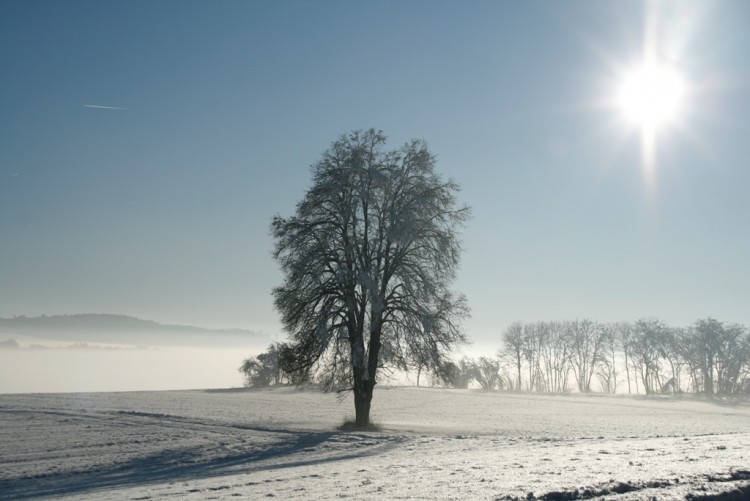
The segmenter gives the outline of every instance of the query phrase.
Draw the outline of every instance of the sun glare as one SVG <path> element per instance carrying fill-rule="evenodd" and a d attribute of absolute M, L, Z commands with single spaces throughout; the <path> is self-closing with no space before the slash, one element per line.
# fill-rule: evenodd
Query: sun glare
<path fill-rule="evenodd" d="M 654 183 L 657 158 L 657 139 L 663 136 L 663 132 L 671 126 L 682 126 L 679 122 L 686 110 L 687 85 L 681 74 L 669 66 L 651 62 L 647 58 L 647 62 L 637 69 L 626 72 L 620 82 L 615 101 L 629 123 L 640 129 L 641 141 L 642 165 L 647 182 L 651 187 Z"/>
<path fill-rule="evenodd" d="M 683 102 L 685 91 L 685 85 L 681 76 L 675 71 L 667 67 L 651 64 L 643 67 L 628 75 L 622 83 L 618 97 L 619 105 L 630 119 L 646 128 L 655 128 L 660 125 L 673 121 L 679 116 Z"/>

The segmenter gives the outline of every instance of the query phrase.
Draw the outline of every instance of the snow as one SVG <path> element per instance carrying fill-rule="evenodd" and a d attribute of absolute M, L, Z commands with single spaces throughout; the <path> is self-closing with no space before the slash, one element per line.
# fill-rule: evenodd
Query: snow
<path fill-rule="evenodd" d="M 0 498 L 139 499 L 223 499 L 276 497 L 286 499 L 484 499 L 540 497 L 554 498 L 555 492 L 607 493 L 607 499 L 684 499 L 689 492 L 698 495 L 746 486 L 750 483 L 750 404 L 747 400 L 589 395 L 551 395 L 398 387 L 377 387 L 373 402 L 373 419 L 383 427 L 379 432 L 343 432 L 337 427 L 354 412 L 351 398 L 293 388 L 104 393 L 26 394 L 0 395 Z"/>

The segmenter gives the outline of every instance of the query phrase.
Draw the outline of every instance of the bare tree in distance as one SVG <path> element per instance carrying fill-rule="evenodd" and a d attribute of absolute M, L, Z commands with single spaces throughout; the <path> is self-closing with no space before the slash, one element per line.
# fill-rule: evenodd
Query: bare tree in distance
<path fill-rule="evenodd" d="M 544 337 L 541 347 L 542 351 L 541 357 L 542 363 L 545 373 L 546 387 L 547 391 L 554 392 L 565 392 L 569 391 L 568 383 L 569 375 L 571 368 L 570 360 L 571 354 L 571 349 L 567 330 L 564 322 L 545 322 Z"/>
<path fill-rule="evenodd" d="M 720 339 L 723 333 L 723 324 L 712 318 L 698 320 L 691 330 L 694 346 L 696 346 L 695 354 L 697 358 L 703 377 L 703 391 L 710 395 L 714 394 L 714 381 L 715 365 L 719 349 Z"/>
<path fill-rule="evenodd" d="M 504 385 L 503 379 L 501 373 L 501 364 L 499 358 L 491 357 L 480 357 L 475 360 L 471 360 L 473 379 L 479 384 L 482 389 L 488 390 L 503 389 Z"/>
<path fill-rule="evenodd" d="M 430 367 L 430 355 L 428 351 L 429 347 L 420 347 L 424 349 L 422 349 L 418 346 L 413 355 L 413 364 L 416 371 L 416 386 L 419 387 L 420 385 L 420 380 L 422 373 L 426 368 Z"/>
<path fill-rule="evenodd" d="M 540 343 L 539 328 L 539 324 L 532 324 L 531 323 L 523 325 L 523 351 L 524 357 L 527 363 L 529 375 L 528 391 L 540 390 L 539 379 L 541 371 L 539 364 L 539 349 Z"/>
<path fill-rule="evenodd" d="M 668 328 L 662 331 L 660 340 L 661 350 L 660 352 L 661 358 L 665 360 L 669 370 L 669 376 L 661 386 L 662 393 L 670 393 L 675 394 L 681 391 L 681 377 L 682 369 L 685 364 L 684 351 L 685 334 L 684 329 L 676 328 Z"/>
<path fill-rule="evenodd" d="M 605 333 L 603 344 L 602 356 L 598 365 L 596 374 L 599 380 L 602 390 L 608 393 L 616 393 L 618 384 L 617 356 L 617 352 L 619 345 L 617 327 L 613 324 L 603 324 L 601 327 Z"/>
<path fill-rule="evenodd" d="M 691 364 L 701 374 L 702 392 L 711 395 L 717 393 L 727 394 L 737 392 L 741 384 L 743 373 L 743 366 L 747 367 L 750 356 L 750 337 L 743 326 L 733 324 L 727 325 L 713 318 L 699 319 L 687 331 L 685 335 L 685 343 Z"/>
<path fill-rule="evenodd" d="M 356 427 L 369 427 L 372 394 L 380 370 L 387 366 L 406 367 L 427 352 L 426 365 L 437 371 L 442 367 L 455 344 L 467 342 L 458 322 L 469 313 L 464 296 L 452 294 L 449 286 L 455 277 L 461 249 L 457 234 L 469 216 L 469 208 L 456 203 L 457 182 L 442 179 L 434 170 L 435 159 L 424 142 L 415 139 L 397 150 L 385 150 L 386 137 L 380 130 L 355 131 L 336 140 L 312 168 L 313 186 L 306 192 L 293 217 L 275 217 L 271 226 L 275 242 L 274 255 L 284 275 L 284 284 L 273 291 L 276 306 L 292 342 L 282 358 L 284 369 L 292 373 L 316 368 L 323 374 L 326 390 L 346 381 L 354 396 Z"/>
<path fill-rule="evenodd" d="M 592 379 L 598 366 L 604 359 L 604 350 L 607 333 L 605 326 L 588 319 L 565 322 L 570 333 L 569 338 L 571 342 L 571 361 L 574 375 L 578 383 L 579 391 L 584 392 L 590 392 Z"/>
<path fill-rule="evenodd" d="M 662 348 L 661 344 L 668 327 L 664 322 L 654 318 L 644 318 L 636 321 L 633 326 L 630 348 L 631 358 L 640 375 L 646 394 L 651 394 L 656 392 L 660 389 L 661 383 L 659 376 L 660 368 L 660 359 L 662 355 Z"/>
<path fill-rule="evenodd" d="M 750 375 L 750 334 L 745 327 L 737 324 L 724 324 L 723 335 L 719 344 L 720 357 L 717 366 L 718 391 L 725 394 L 739 393 L 743 379 L 747 380 Z"/>
<path fill-rule="evenodd" d="M 463 389 L 467 389 L 474 378 L 475 374 L 473 361 L 467 357 L 464 357 L 457 362 L 447 361 L 435 372 L 435 379 L 437 383 L 450 388 Z"/>
<path fill-rule="evenodd" d="M 285 375 L 280 363 L 281 354 L 289 347 L 284 343 L 272 343 L 267 350 L 256 357 L 250 357 L 244 360 L 238 370 L 242 373 L 245 379 L 245 386 L 252 387 L 263 387 L 281 384 L 285 379 Z"/>
<path fill-rule="evenodd" d="M 626 376 L 628 387 L 628 394 L 631 394 L 631 384 L 630 367 L 631 363 L 629 353 L 630 355 L 630 346 L 632 334 L 632 325 L 627 322 L 618 322 L 613 326 L 612 334 L 622 349 L 624 357 L 624 364 L 626 372 Z"/>
<path fill-rule="evenodd" d="M 640 393 L 640 383 L 647 394 L 690 392 L 726 395 L 750 393 L 750 331 L 743 325 L 720 322 L 712 318 L 700 319 L 686 328 L 669 327 L 661 320 L 654 318 L 642 318 L 633 323 L 625 322 L 603 324 L 588 320 L 572 322 L 540 322 L 529 324 L 515 322 L 503 331 L 503 345 L 498 353 L 503 363 L 502 372 L 512 388 L 526 387 L 531 391 L 569 392 L 566 384 L 568 372 L 574 372 L 579 392 L 591 391 L 592 374 L 597 377 L 601 391 L 613 393 L 620 391 L 619 370 L 624 366 L 628 393 Z M 506 375 L 508 370 L 515 372 L 515 376 Z"/>
<path fill-rule="evenodd" d="M 508 361 L 513 367 L 516 373 L 516 380 L 511 382 L 511 387 L 518 391 L 521 391 L 522 375 L 522 365 L 524 357 L 524 327 L 522 322 L 514 322 L 503 331 L 502 338 L 502 342 L 503 346 L 499 353 L 500 358 Z"/>

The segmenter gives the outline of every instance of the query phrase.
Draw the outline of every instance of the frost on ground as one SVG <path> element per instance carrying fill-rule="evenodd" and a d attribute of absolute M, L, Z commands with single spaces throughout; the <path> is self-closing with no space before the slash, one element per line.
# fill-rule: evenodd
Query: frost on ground
<path fill-rule="evenodd" d="M 337 428 L 352 411 L 352 401 L 312 390 L 283 388 L 266 390 L 223 390 L 108 393 L 0 395 L 0 496 L 4 499 L 54 498 L 155 500 L 162 499 L 253 499 L 276 497 L 286 499 L 624 499 L 750 499 L 750 402 L 743 400 L 586 395 L 545 395 L 416 388 L 377 388 L 373 402 L 373 418 L 383 426 L 381 432 L 342 432 Z"/>

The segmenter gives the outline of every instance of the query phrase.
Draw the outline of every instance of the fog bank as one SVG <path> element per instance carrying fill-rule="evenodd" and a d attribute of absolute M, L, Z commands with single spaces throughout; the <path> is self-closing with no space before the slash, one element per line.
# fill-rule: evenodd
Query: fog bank
<path fill-rule="evenodd" d="M 0 393 L 66 392 L 124 391 L 217 388 L 240 387 L 243 381 L 238 369 L 244 358 L 262 351 L 263 347 L 200 348 L 194 347 L 162 347 L 157 348 L 84 348 L 0 349 Z"/>

